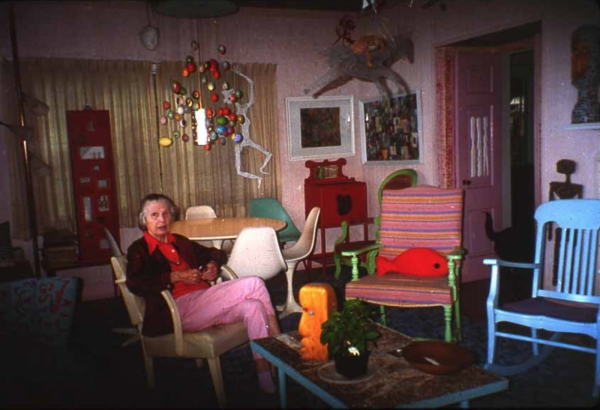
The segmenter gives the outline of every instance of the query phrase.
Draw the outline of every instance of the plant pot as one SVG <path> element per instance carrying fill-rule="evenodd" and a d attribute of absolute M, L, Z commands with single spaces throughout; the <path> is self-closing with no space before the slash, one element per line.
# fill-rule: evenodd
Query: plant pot
<path fill-rule="evenodd" d="M 335 368 L 337 373 L 349 379 L 353 379 L 365 375 L 368 369 L 368 364 L 370 352 L 366 350 L 358 355 L 353 355 L 346 351 L 337 354 L 334 357 Z"/>

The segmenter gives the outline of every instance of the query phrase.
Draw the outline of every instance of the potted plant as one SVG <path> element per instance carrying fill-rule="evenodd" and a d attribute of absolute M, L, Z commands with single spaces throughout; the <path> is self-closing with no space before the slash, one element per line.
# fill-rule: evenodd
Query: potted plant
<path fill-rule="evenodd" d="M 342 310 L 333 313 L 327 321 L 322 325 L 321 342 L 327 345 L 329 357 L 334 359 L 336 370 L 338 374 L 350 379 L 366 374 L 368 365 L 370 342 L 374 343 L 380 336 L 375 322 L 371 319 L 373 313 L 372 308 L 360 299 L 352 299 L 346 301 Z"/>

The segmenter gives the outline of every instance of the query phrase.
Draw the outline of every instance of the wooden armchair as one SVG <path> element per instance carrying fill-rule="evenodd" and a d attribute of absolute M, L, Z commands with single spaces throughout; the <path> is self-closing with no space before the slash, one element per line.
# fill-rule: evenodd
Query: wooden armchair
<path fill-rule="evenodd" d="M 433 250 L 446 258 L 448 273 L 444 276 L 429 276 L 421 275 L 417 272 L 394 272 L 383 275 L 371 275 L 349 282 L 346 286 L 346 299 L 358 298 L 377 305 L 407 308 L 417 308 L 439 306 L 444 308 L 445 338 L 446 342 L 455 342 L 461 340 L 459 298 L 460 272 L 460 261 L 464 253 L 462 249 L 463 193 L 462 189 L 445 189 L 424 185 L 398 190 L 383 191 L 382 202 L 379 255 L 392 259 L 413 248 L 428 249 Z M 382 321 L 385 325 L 385 313 L 382 307 Z M 358 272 L 357 261 L 352 270 Z"/>
<path fill-rule="evenodd" d="M 358 224 L 351 221 L 343 221 L 341 225 L 342 231 L 340 237 L 336 240 L 334 248 L 334 260 L 336 268 L 334 275 L 336 279 L 340 276 L 342 264 L 353 267 L 353 280 L 358 279 L 358 267 L 365 268 L 370 276 L 376 270 L 375 260 L 379 247 L 380 240 L 379 235 L 380 217 L 375 218 L 370 218 L 366 221 L 360 221 L 364 226 L 365 231 L 364 236 L 365 239 L 360 241 L 350 241 L 349 232 L 351 225 Z M 401 169 L 390 174 L 381 182 L 378 192 L 378 199 L 381 210 L 382 195 L 384 190 L 395 190 L 408 188 L 417 184 L 417 172 L 411 169 Z M 368 240 L 368 224 L 375 223 L 375 240 Z M 357 264 L 352 261 L 356 259 Z"/>

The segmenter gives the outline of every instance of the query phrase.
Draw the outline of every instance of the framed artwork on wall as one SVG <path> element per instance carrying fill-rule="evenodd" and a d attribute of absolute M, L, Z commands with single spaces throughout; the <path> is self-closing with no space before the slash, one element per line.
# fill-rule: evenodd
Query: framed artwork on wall
<path fill-rule="evenodd" d="M 322 96 L 318 98 L 306 97 L 286 97 L 288 128 L 288 144 L 289 160 L 293 161 L 317 158 L 331 158 L 351 156 L 355 154 L 354 141 L 353 108 L 353 96 Z"/>
<path fill-rule="evenodd" d="M 362 164 L 386 164 L 390 163 L 413 164 L 422 163 L 423 147 L 421 125 L 422 125 L 420 91 L 416 90 L 406 94 L 392 96 L 390 100 L 381 97 L 373 99 L 359 101 L 359 109 L 361 132 Z"/>

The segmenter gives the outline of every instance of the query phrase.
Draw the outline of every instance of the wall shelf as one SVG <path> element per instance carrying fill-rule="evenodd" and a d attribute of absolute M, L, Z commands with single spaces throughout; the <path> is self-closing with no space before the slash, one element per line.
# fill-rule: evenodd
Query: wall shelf
<path fill-rule="evenodd" d="M 566 130 L 600 130 L 600 122 L 596 122 L 598 123 L 590 123 L 574 124 L 570 124 L 566 126 L 565 127 Z"/>

